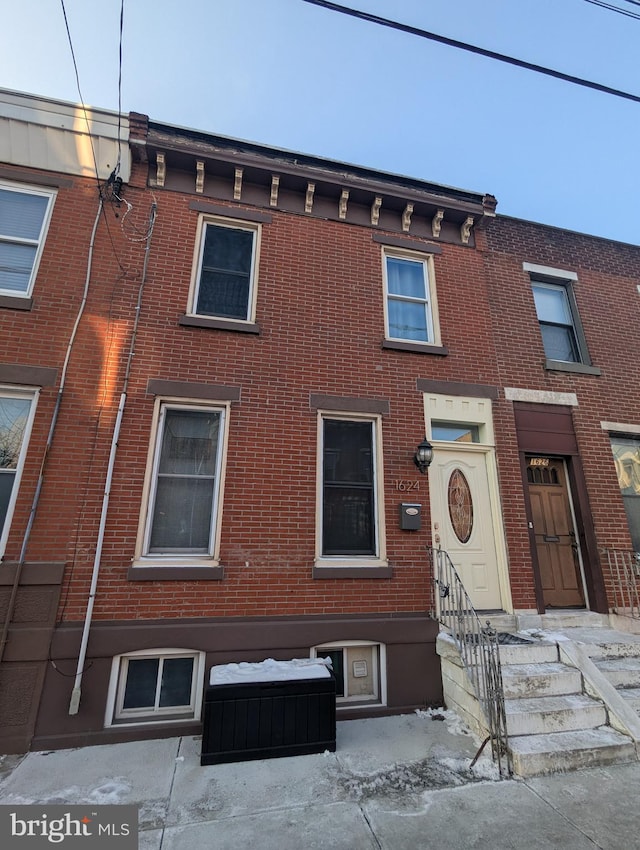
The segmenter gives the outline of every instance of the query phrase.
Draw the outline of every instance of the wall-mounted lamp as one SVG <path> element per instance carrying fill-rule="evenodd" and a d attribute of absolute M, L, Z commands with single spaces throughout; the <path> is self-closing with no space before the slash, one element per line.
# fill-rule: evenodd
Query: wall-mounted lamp
<path fill-rule="evenodd" d="M 414 462 L 421 474 L 425 474 L 433 459 L 433 448 L 432 446 L 425 437 L 418 446 L 414 455 Z"/>

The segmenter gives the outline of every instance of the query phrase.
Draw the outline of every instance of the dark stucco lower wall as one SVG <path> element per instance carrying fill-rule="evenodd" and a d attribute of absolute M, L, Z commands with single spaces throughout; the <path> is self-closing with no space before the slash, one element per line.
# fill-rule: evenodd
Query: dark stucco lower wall
<path fill-rule="evenodd" d="M 439 659 L 435 651 L 438 624 L 425 613 L 411 614 L 381 614 L 264 618 L 238 618 L 105 622 L 95 622 L 91 630 L 79 712 L 75 716 L 68 713 L 81 636 L 81 624 L 66 625 L 56 628 L 53 638 L 51 656 L 53 661 L 48 664 L 31 749 L 38 750 L 201 733 L 201 723 L 157 724 L 146 726 L 104 728 L 104 722 L 112 660 L 114 656 L 145 649 L 176 648 L 205 651 L 207 675 L 211 665 L 245 661 L 260 661 L 270 657 L 280 660 L 309 656 L 310 648 L 324 643 L 348 641 L 368 641 L 385 644 L 386 650 L 387 705 L 340 709 L 338 717 L 344 719 L 410 711 L 420 707 L 442 704 L 442 688 Z"/>

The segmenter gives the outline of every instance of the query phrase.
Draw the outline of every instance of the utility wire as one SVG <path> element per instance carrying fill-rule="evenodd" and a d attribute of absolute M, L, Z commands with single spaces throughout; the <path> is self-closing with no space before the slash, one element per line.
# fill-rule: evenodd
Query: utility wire
<path fill-rule="evenodd" d="M 74 68 L 78 93 L 80 102 L 83 112 L 91 147 L 93 162 L 99 195 L 103 197 L 102 185 L 100 179 L 93 137 L 85 104 L 80 85 L 79 73 L 72 41 L 64 0 L 60 0 L 71 54 Z M 109 227 L 109 223 L 103 205 L 102 208 L 102 214 L 107 230 L 108 235 L 113 251 L 114 256 L 122 273 L 126 275 L 126 270 L 120 259 Z M 121 112 L 119 107 L 118 146 L 120 146 L 120 116 Z M 124 0 L 122 0 L 121 19 L 121 38 L 122 36 L 123 8 Z M 121 75 L 119 75 L 119 91 L 120 89 L 120 83 Z M 118 163 L 119 165 L 120 154 L 118 152 Z"/>
<path fill-rule="evenodd" d="M 605 2 L 602 0 L 584 0 L 586 2 L 631 18 L 633 19 L 640 20 L 640 15 L 639 13 L 626 10 L 612 4 Z M 640 6 L 640 3 L 636 4 Z"/>
<path fill-rule="evenodd" d="M 411 34 L 449 46 L 549 76 L 614 96 L 640 103 L 640 96 L 571 75 L 473 45 L 369 13 L 357 10 L 324 0 L 303 0 L 301 1 L 356 18 Z"/>
<path fill-rule="evenodd" d="M 124 7 L 124 0 L 121 0 L 121 4 L 119 30 L 119 51 L 118 74 L 118 118 L 117 139 L 118 149 L 117 160 L 114 172 L 117 176 L 119 172 L 121 161 L 121 130 L 122 108 L 122 63 L 123 29 Z"/>
<path fill-rule="evenodd" d="M 92 155 L 94 167 L 98 184 L 100 187 L 100 180 L 99 173 L 92 135 L 84 99 L 82 95 L 80 84 L 79 74 L 74 50 L 69 26 L 67 16 L 64 0 L 60 0 L 69 44 L 72 59 L 74 68 L 78 93 L 84 116 L 91 145 Z"/>

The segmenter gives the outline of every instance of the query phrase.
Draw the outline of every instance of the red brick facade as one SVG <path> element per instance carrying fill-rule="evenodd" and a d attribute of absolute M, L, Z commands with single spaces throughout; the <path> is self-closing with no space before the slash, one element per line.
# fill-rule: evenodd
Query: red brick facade
<path fill-rule="evenodd" d="M 28 524 L 72 328 L 82 304 L 98 196 L 95 179 L 62 175 L 29 309 L 0 308 L 3 341 L 0 365 L 57 369 L 55 380 L 42 387 L 1 568 L 10 629 L 1 675 L 9 685 L 20 671 L 33 671 L 25 704 L 2 706 L 9 727 L 5 748 L 49 747 L 200 730 L 199 723 L 103 726 L 114 655 L 173 647 L 205 652 L 208 663 L 306 655 L 317 644 L 356 640 L 384 645 L 386 698 L 360 712 L 398 711 L 441 700 L 430 566 L 425 548 L 432 542 L 428 479 L 413 464 L 414 449 L 426 433 L 423 385 L 443 394 L 492 397 L 495 449 L 511 599 L 505 609 L 540 610 L 521 461 L 527 452 L 518 441 L 514 405 L 505 388 L 576 395 L 578 404 L 563 408 L 573 423 L 579 453 L 569 462 L 580 535 L 593 560 L 587 580 L 590 607 L 606 611 L 611 580 L 597 558 L 597 547 L 630 549 L 630 540 L 604 422 L 638 424 L 638 248 L 492 215 L 491 201 L 484 197 L 164 127 L 131 115 L 135 163 L 120 201 L 107 194 L 95 235 L 87 298 L 71 352 L 55 430 L 14 607 L 9 594 Z M 202 579 L 142 571 L 139 534 L 158 398 L 190 399 L 227 408 L 229 419 L 219 543 L 219 572 Z M 380 411 L 386 568 L 358 573 L 314 571 L 318 493 L 318 409 Z M 219 219 L 225 209 L 236 220 L 261 223 L 255 328 L 230 329 L 186 319 L 199 220 L 208 208 Z M 386 345 L 382 251 L 385 244 L 433 256 L 441 341 L 439 346 Z M 579 276 L 574 292 L 595 374 L 547 369 L 528 273 L 522 263 L 569 270 Z M 79 712 L 69 716 L 69 703 L 88 604 L 118 404 L 127 389 L 115 457 Z M 422 529 L 410 532 L 399 528 L 398 505 L 407 500 L 422 504 Z M 8 166 L 1 171 L 4 180 L 37 185 L 48 173 Z M 195 190 L 196 161 L 205 162 L 204 192 Z M 158 151 L 167 154 L 165 185 L 155 166 Z M 434 236 L 432 216 L 444 209 L 443 231 Z M 381 196 L 380 221 L 373 224 L 371 206 Z M 343 217 L 338 203 L 346 185 L 350 193 Z M 311 211 L 304 212 L 311 182 L 315 189 Z M 275 204 L 271 174 L 282 177 Z M 463 224 L 470 215 L 473 227 L 467 242 Z"/>

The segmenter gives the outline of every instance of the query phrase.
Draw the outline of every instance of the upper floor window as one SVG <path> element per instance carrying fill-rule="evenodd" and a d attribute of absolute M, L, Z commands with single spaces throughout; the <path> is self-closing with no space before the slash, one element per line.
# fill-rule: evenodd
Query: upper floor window
<path fill-rule="evenodd" d="M 4 550 L 16 498 L 35 407 L 33 394 L 0 389 L 0 555 Z"/>
<path fill-rule="evenodd" d="M 431 258 L 404 255 L 392 253 L 387 250 L 384 254 L 385 286 L 385 312 L 386 334 L 388 339 L 422 343 L 438 344 L 432 288 L 433 274 L 433 262 Z"/>
<path fill-rule="evenodd" d="M 620 490 L 624 504 L 633 548 L 636 552 L 640 552 L 640 437 L 628 437 L 611 435 L 611 444 Z"/>
<path fill-rule="evenodd" d="M 216 408 L 162 404 L 160 410 L 155 453 L 146 523 L 143 555 L 148 556 L 193 556 L 210 557 L 214 554 L 218 521 L 221 459 L 223 442 L 225 409 Z"/>
<path fill-rule="evenodd" d="M 190 311 L 194 315 L 246 322 L 253 321 L 255 316 L 255 287 L 259 230 L 259 226 L 229 224 L 225 222 L 201 220 L 199 251 Z"/>
<path fill-rule="evenodd" d="M 53 192 L 4 183 L 0 183 L 0 293 L 16 296 L 31 296 L 32 289 L 50 217 L 54 196 Z"/>
<path fill-rule="evenodd" d="M 575 272 L 524 262 L 523 267 L 524 271 L 529 273 L 534 301 L 545 353 L 547 369 L 596 375 L 600 375 L 600 369 L 591 364 L 585 336 L 580 319 L 574 289 L 579 277 Z"/>
<path fill-rule="evenodd" d="M 562 284 L 552 284 L 533 280 L 532 285 L 533 293 L 546 356 L 552 360 L 572 362 L 582 362 L 582 356 L 578 341 L 576 330 L 576 322 L 569 297 L 567 286 Z"/>

